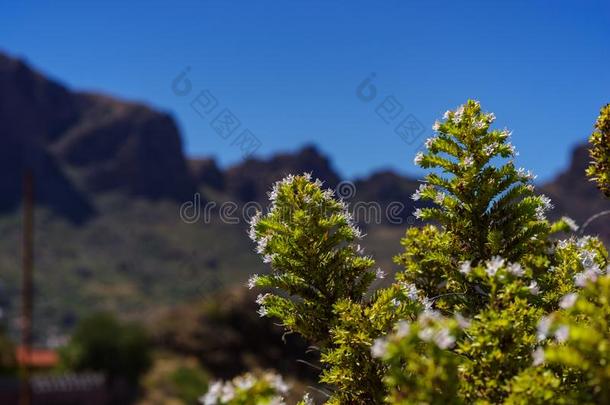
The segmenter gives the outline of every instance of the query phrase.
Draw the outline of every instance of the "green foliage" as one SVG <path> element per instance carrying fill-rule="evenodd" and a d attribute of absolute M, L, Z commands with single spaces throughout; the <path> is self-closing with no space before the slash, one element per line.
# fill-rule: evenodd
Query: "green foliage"
<path fill-rule="evenodd" d="M 387 402 L 395 404 L 458 404 L 463 403 L 458 395 L 458 367 L 461 361 L 456 354 L 451 351 L 447 350 L 455 345 L 456 338 L 462 334 L 461 328 L 465 325 L 453 319 L 444 318 L 437 311 L 424 311 L 414 323 L 400 321 L 391 335 L 386 339 L 378 339 L 373 348 L 373 354 L 382 358 L 387 365 L 389 370 L 385 379 L 388 392 Z"/>
<path fill-rule="evenodd" d="M 290 176 L 283 181 L 276 183 L 270 195 L 272 206 L 269 213 L 264 217 L 256 216 L 251 223 L 251 237 L 257 244 L 257 252 L 271 265 L 272 273 L 251 278 L 251 286 L 280 289 L 296 299 L 292 299 L 276 294 L 267 294 L 260 297 L 261 314 L 279 318 L 285 327 L 292 331 L 296 331 L 316 344 L 323 346 L 328 345 L 330 332 L 337 318 L 333 311 L 334 305 L 343 299 L 360 301 L 375 277 L 375 273 L 370 270 L 375 261 L 361 254 L 360 247 L 355 242 L 361 237 L 360 232 L 352 223 L 345 204 L 333 198 L 332 191 L 321 189 L 321 182 L 311 183 L 308 176 Z"/>
<path fill-rule="evenodd" d="M 433 126 L 438 134 L 426 142 L 427 153 L 419 153 L 414 161 L 424 168 L 433 169 L 413 198 L 435 204 L 415 211 L 417 216 L 433 224 L 407 230 L 402 243 L 405 251 L 394 260 L 404 268 L 389 287 L 366 293 L 376 273 L 372 272 L 373 260 L 363 255 L 356 242 L 361 234 L 351 222 L 346 205 L 307 176 L 291 176 L 273 186 L 271 211 L 252 220 L 251 235 L 264 261 L 271 264 L 271 274 L 252 277 L 250 284 L 272 291 L 259 297 L 260 315 L 278 318 L 288 330 L 305 336 L 321 351 L 322 371 L 319 379 L 332 390 L 328 404 L 446 404 L 603 403 L 608 403 L 610 328 L 610 283 L 605 276 L 609 255 L 599 240 L 590 237 L 555 240 L 554 233 L 575 231 L 578 227 L 568 217 L 550 225 L 544 214 L 552 207 L 547 197 L 536 195 L 530 173 L 514 166 L 515 149 L 508 141 L 510 131 L 490 129 L 494 116 L 481 110 L 479 103 L 470 100 Z"/>
<path fill-rule="evenodd" d="M 434 128 L 438 135 L 427 140 L 428 153 L 418 153 L 414 162 L 422 168 L 442 170 L 442 175 L 435 172 L 426 175 L 426 184 L 422 185 L 413 198 L 436 202 L 437 207 L 418 209 L 415 215 L 423 220 L 437 220 L 446 231 L 452 234 L 464 258 L 476 262 L 498 255 L 512 261 L 519 260 L 524 254 L 539 252 L 550 229 L 543 215 L 551 206 L 548 198 L 534 195 L 534 188 L 531 182 L 534 176 L 522 169 L 517 169 L 512 159 L 516 154 L 513 145 L 508 141 L 511 132 L 507 130 L 491 130 L 490 126 L 495 119 L 494 113 L 483 113 L 478 102 L 470 100 L 454 111 L 446 111 L 443 122 L 436 122 Z M 496 159 L 511 159 L 498 167 L 494 165 Z"/>
<path fill-rule="evenodd" d="M 573 399 L 582 404 L 610 403 L 610 275 L 598 276 L 602 271 L 594 263 L 589 277 L 585 281 L 584 287 L 578 294 L 570 293 L 563 298 L 560 305 L 562 309 L 541 321 L 540 336 L 547 344 L 545 348 L 540 350 L 537 363 L 544 363 L 546 366 L 570 370 L 572 375 L 565 377 L 562 382 Z M 558 397 L 565 402 L 567 393 L 563 392 Z"/>
<path fill-rule="evenodd" d="M 144 329 L 136 324 L 122 323 L 109 314 L 99 313 L 82 320 L 77 327 L 68 345 L 62 351 L 62 359 L 65 367 L 75 370 L 90 370 L 104 372 L 110 379 L 123 378 L 133 384 L 137 383 L 139 378 L 149 367 L 151 363 L 151 347 L 149 339 Z"/>
<path fill-rule="evenodd" d="M 599 189 L 608 197 L 610 197 L 610 104 L 608 104 L 601 109 L 595 125 L 595 130 L 590 137 L 591 148 L 590 153 L 592 160 L 591 164 L 587 169 L 587 175 L 591 177 L 591 180 L 596 181 Z"/>

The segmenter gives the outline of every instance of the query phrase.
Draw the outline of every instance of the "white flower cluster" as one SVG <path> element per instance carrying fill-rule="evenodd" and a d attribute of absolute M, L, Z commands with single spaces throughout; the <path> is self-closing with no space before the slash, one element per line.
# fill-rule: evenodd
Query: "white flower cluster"
<path fill-rule="evenodd" d="M 407 298 L 412 301 L 417 301 L 419 298 L 419 292 L 415 284 L 412 283 L 400 282 L 399 281 L 399 285 Z"/>
<path fill-rule="evenodd" d="M 198 400 L 203 405 L 214 405 L 227 404 L 234 400 L 240 394 L 246 393 L 250 390 L 260 381 L 264 382 L 275 391 L 276 395 L 268 399 L 266 403 L 273 405 L 283 405 L 285 402 L 282 396 L 287 394 L 290 388 L 280 375 L 270 372 L 266 372 L 259 378 L 250 373 L 236 377 L 229 381 L 224 382 L 220 381 L 216 381 L 211 384 L 206 394 Z"/>
<path fill-rule="evenodd" d="M 412 200 L 417 201 L 421 199 L 423 193 L 427 191 L 431 186 L 427 184 L 420 184 L 419 188 L 411 195 Z"/>
<path fill-rule="evenodd" d="M 579 258 L 583 267 L 583 271 L 574 275 L 574 280 L 575 284 L 579 287 L 583 287 L 589 282 L 595 282 L 599 276 L 604 273 L 596 261 L 596 253 L 593 251 L 587 249 L 583 249 L 579 254 Z"/>
<path fill-rule="evenodd" d="M 267 293 L 265 294 L 259 294 L 255 302 L 260 306 L 257 312 L 261 318 L 268 314 L 268 310 L 265 306 L 265 302 L 270 295 L 271 297 L 271 294 Z"/>
<path fill-rule="evenodd" d="M 544 363 L 545 359 L 545 356 L 543 348 L 539 347 L 532 353 L 533 361 L 533 366 L 538 366 Z"/>
<path fill-rule="evenodd" d="M 517 175 L 526 181 L 531 181 L 536 179 L 538 177 L 530 171 L 523 168 L 519 168 L 517 171 Z"/>
<path fill-rule="evenodd" d="M 460 264 L 459 272 L 465 275 L 468 275 L 472 270 L 472 265 L 470 261 L 465 261 Z"/>
<path fill-rule="evenodd" d="M 562 297 L 562 298 L 559 303 L 560 308 L 564 309 L 568 309 L 572 307 L 576 302 L 578 297 L 576 293 L 570 293 Z"/>
<path fill-rule="evenodd" d="M 553 320 L 551 316 L 543 316 L 540 320 L 537 327 L 537 337 L 538 341 L 542 341 L 548 338 L 550 333 L 553 326 Z M 558 343 L 564 343 L 569 337 L 569 327 L 566 325 L 557 325 L 553 328 L 554 330 L 553 336 Z"/>
<path fill-rule="evenodd" d="M 376 271 L 376 278 L 379 279 L 384 279 L 386 277 L 386 273 L 380 268 L 377 268 Z"/>
<path fill-rule="evenodd" d="M 537 220 L 542 221 L 546 219 L 546 212 L 550 210 L 554 207 L 550 200 L 551 199 L 546 196 L 542 195 L 540 197 L 541 205 L 537 206 L 535 215 Z"/>
<path fill-rule="evenodd" d="M 465 107 L 464 105 L 460 105 L 453 114 L 452 121 L 457 124 L 461 122 L 462 121 L 465 109 Z"/>
<path fill-rule="evenodd" d="M 259 275 L 255 274 L 254 274 L 248 279 L 247 285 L 248 289 L 252 289 L 256 286 L 259 279 L 260 278 Z"/>
<path fill-rule="evenodd" d="M 417 337 L 423 341 L 434 344 L 442 350 L 451 348 L 455 345 L 456 339 L 449 328 L 442 323 L 448 319 L 442 316 L 437 310 L 427 309 L 420 313 L 417 320 L 418 330 Z M 381 358 L 385 356 L 390 342 L 402 339 L 408 336 L 412 333 L 412 323 L 402 320 L 395 325 L 393 333 L 387 337 L 378 338 L 373 343 L 371 350 L 372 357 Z M 470 326 L 471 321 L 458 313 L 455 317 L 456 322 L 460 328 L 465 329 Z"/>
<path fill-rule="evenodd" d="M 419 166 L 423 160 L 424 156 L 425 155 L 421 152 L 418 152 L 415 157 L 414 160 L 414 164 Z"/>
<path fill-rule="evenodd" d="M 494 277 L 499 269 L 500 269 L 504 266 L 505 262 L 505 260 L 499 256 L 494 256 L 492 259 L 486 262 L 486 272 L 490 277 Z"/>
<path fill-rule="evenodd" d="M 314 405 L 314 403 L 313 399 L 309 393 L 306 393 L 302 399 L 302 402 L 306 405 Z"/>

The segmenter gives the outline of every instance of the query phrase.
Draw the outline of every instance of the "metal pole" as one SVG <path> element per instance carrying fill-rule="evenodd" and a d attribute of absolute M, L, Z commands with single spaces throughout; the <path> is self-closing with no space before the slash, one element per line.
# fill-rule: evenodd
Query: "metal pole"
<path fill-rule="evenodd" d="M 20 394 L 20 405 L 32 405 L 32 396 L 30 380 L 29 360 L 31 359 L 32 333 L 33 291 L 34 238 L 34 177 L 31 170 L 26 170 L 23 180 L 23 222 L 22 245 L 22 309 L 21 340 L 22 354 Z"/>

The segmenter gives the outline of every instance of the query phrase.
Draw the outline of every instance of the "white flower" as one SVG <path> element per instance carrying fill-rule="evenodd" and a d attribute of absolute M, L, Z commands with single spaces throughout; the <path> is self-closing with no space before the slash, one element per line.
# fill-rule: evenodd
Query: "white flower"
<path fill-rule="evenodd" d="M 533 361 L 533 366 L 538 366 L 544 363 L 545 357 L 544 350 L 540 347 L 539 347 L 532 353 Z"/>
<path fill-rule="evenodd" d="M 487 266 L 486 271 L 486 272 L 490 277 L 494 277 L 498 270 L 504 265 L 505 261 L 504 259 L 499 256 L 494 256 L 491 260 L 487 261 L 486 266 Z"/>
<path fill-rule="evenodd" d="M 473 127 L 476 129 L 480 129 L 484 128 L 485 124 L 485 122 L 480 120 L 478 120 L 473 123 Z"/>
<path fill-rule="evenodd" d="M 357 239 L 361 239 L 363 236 L 362 232 L 361 231 L 357 226 L 351 225 L 350 226 L 350 227 L 353 233 L 355 238 Z"/>
<path fill-rule="evenodd" d="M 451 112 L 452 111 L 448 110 L 443 114 L 443 118 L 445 119 L 449 119 Z"/>
<path fill-rule="evenodd" d="M 532 281 L 529 285 L 528 287 L 529 291 L 532 295 L 538 295 L 540 291 L 539 287 L 536 281 Z"/>
<path fill-rule="evenodd" d="M 460 105 L 455 112 L 453 116 L 453 121 L 456 123 L 460 123 L 463 117 L 464 112 L 465 108 L 464 105 Z"/>
<path fill-rule="evenodd" d="M 556 330 L 554 335 L 556 339 L 559 343 L 563 343 L 568 340 L 569 334 L 569 330 L 568 326 L 564 325 L 562 325 Z"/>
<path fill-rule="evenodd" d="M 584 268 L 587 269 L 593 268 L 597 267 L 596 262 L 595 264 L 596 253 L 590 250 L 584 250 L 579 253 L 579 257 Z"/>
<path fill-rule="evenodd" d="M 511 137 L 512 133 L 513 132 L 506 128 L 502 130 L 500 134 L 503 139 L 507 139 Z"/>
<path fill-rule="evenodd" d="M 285 394 L 289 391 L 290 387 L 283 379 L 281 375 L 273 373 L 268 373 L 265 377 L 265 378 L 269 383 L 276 391 L 280 393 Z"/>
<path fill-rule="evenodd" d="M 415 157 L 414 160 L 414 164 L 416 165 L 420 165 L 423 160 L 424 156 L 425 155 L 421 152 L 418 152 Z"/>
<path fill-rule="evenodd" d="M 210 386 L 207 393 L 202 397 L 198 400 L 204 405 L 216 405 L 222 393 L 223 387 L 223 383 L 219 381 L 214 381 Z"/>
<path fill-rule="evenodd" d="M 448 328 L 442 328 L 434 334 L 434 341 L 437 346 L 441 349 L 446 349 L 450 348 L 454 345 L 455 341 L 455 337 L 451 335 Z"/>
<path fill-rule="evenodd" d="M 284 401 L 283 397 L 277 396 L 273 396 L 269 401 L 268 405 L 286 405 L 285 401 Z"/>
<path fill-rule="evenodd" d="M 310 395 L 309 393 L 306 393 L 302 399 L 302 402 L 306 405 L 315 405 L 313 399 Z"/>
<path fill-rule="evenodd" d="M 265 301 L 270 295 L 271 294 L 267 293 L 265 294 L 258 294 L 258 295 L 255 302 L 260 305 L 263 305 Z"/>
<path fill-rule="evenodd" d="M 265 317 L 268 313 L 267 308 L 263 306 L 260 306 L 257 312 L 260 317 Z"/>
<path fill-rule="evenodd" d="M 400 285 L 404 293 L 407 297 L 408 299 L 412 301 L 416 301 L 418 298 L 418 290 L 415 284 L 401 282 Z"/>
<path fill-rule="evenodd" d="M 422 209 L 419 209 L 419 208 L 415 210 L 413 214 L 416 218 L 421 219 L 423 215 L 423 213 Z"/>
<path fill-rule="evenodd" d="M 422 340 L 426 342 L 430 342 L 433 339 L 434 335 L 434 331 L 432 327 L 425 327 L 418 332 L 418 337 Z"/>
<path fill-rule="evenodd" d="M 569 217 L 565 216 L 563 216 L 562 219 L 574 233 L 576 231 L 580 228 L 579 227 L 573 219 Z"/>
<path fill-rule="evenodd" d="M 573 293 L 570 293 L 566 295 L 560 300 L 559 306 L 564 309 L 567 309 L 572 307 L 575 303 L 577 299 L 577 294 Z"/>
<path fill-rule="evenodd" d="M 594 282 L 598 279 L 599 270 L 592 268 L 591 268 L 579 273 L 578 273 L 574 276 L 574 280 L 575 284 L 579 287 L 584 287 L 590 280 L 590 282 Z"/>
<path fill-rule="evenodd" d="M 411 198 L 415 201 L 419 200 L 424 192 L 430 187 L 426 184 L 420 184 L 419 188 L 412 194 Z"/>
<path fill-rule="evenodd" d="M 438 312 L 432 309 L 434 302 L 430 299 L 428 297 L 424 297 L 421 301 L 421 302 L 424 307 L 423 316 L 424 314 L 424 319 L 427 318 L 437 318 L 439 314 Z"/>
<path fill-rule="evenodd" d="M 396 331 L 395 335 L 399 338 L 403 338 L 410 334 L 410 330 L 411 326 L 407 321 L 401 320 L 403 321 L 399 321 L 396 327 Z"/>
<path fill-rule="evenodd" d="M 455 316 L 455 318 L 460 328 L 465 329 L 469 327 L 470 327 L 471 321 L 459 313 L 458 312 Z"/>
<path fill-rule="evenodd" d="M 485 154 L 488 156 L 492 156 L 497 146 L 495 143 L 493 143 L 489 145 L 486 145 L 483 149 L 484 154 Z"/>
<path fill-rule="evenodd" d="M 223 386 L 221 398 L 220 399 L 222 403 L 227 403 L 231 401 L 235 396 L 235 390 L 232 384 L 226 382 Z"/>
<path fill-rule="evenodd" d="M 472 157 L 468 156 L 464 158 L 463 163 L 466 166 L 472 166 L 474 163 L 474 159 Z"/>
<path fill-rule="evenodd" d="M 249 289 L 253 289 L 257 284 L 259 277 L 257 274 L 253 274 L 248 280 L 247 285 Z"/>
<path fill-rule="evenodd" d="M 517 174 L 522 178 L 525 180 L 534 180 L 538 177 L 535 175 L 530 171 L 523 168 L 519 168 L 517 171 Z"/>
<path fill-rule="evenodd" d="M 434 201 L 435 203 L 440 205 L 443 203 L 446 196 L 446 194 L 442 192 L 438 192 L 435 196 Z"/>
<path fill-rule="evenodd" d="M 250 239 L 255 242 L 257 241 L 256 232 L 256 227 L 258 223 L 259 223 L 262 216 L 262 212 L 257 210 L 255 214 L 250 220 L 249 225 L 250 223 L 249 235 Z"/>
<path fill-rule="evenodd" d="M 582 249 L 583 248 L 590 242 L 591 238 L 591 236 L 587 235 L 583 237 L 578 239 L 576 242 L 577 247 Z"/>
<path fill-rule="evenodd" d="M 547 316 L 543 316 L 540 320 L 537 326 L 537 337 L 538 341 L 541 341 L 547 338 L 548 334 L 550 328 L 552 323 L 552 319 L 551 318 Z"/>
<path fill-rule="evenodd" d="M 379 279 L 384 279 L 386 275 L 386 274 L 381 268 L 377 268 L 376 273 L 376 278 Z"/>
<path fill-rule="evenodd" d="M 374 342 L 371 348 L 371 355 L 376 358 L 382 358 L 385 354 L 387 350 L 388 344 L 386 340 L 382 338 L 377 338 Z"/>
<path fill-rule="evenodd" d="M 511 263 L 507 268 L 508 272 L 513 275 L 517 277 L 521 277 L 524 275 L 524 271 L 522 267 L 519 263 Z"/>
<path fill-rule="evenodd" d="M 434 131 L 438 131 L 440 127 L 441 123 L 437 120 L 432 127 L 432 128 Z"/>
<path fill-rule="evenodd" d="M 491 123 L 495 121 L 496 117 L 494 113 L 492 112 L 493 113 L 489 113 L 486 115 L 487 121 Z"/>
<path fill-rule="evenodd" d="M 275 253 L 273 254 L 267 254 L 263 255 L 263 263 L 271 263 L 273 259 L 276 255 Z"/>
<path fill-rule="evenodd" d="M 265 250 L 270 239 L 270 236 L 265 236 L 259 239 L 257 244 L 256 251 L 259 254 L 263 254 Z"/>
<path fill-rule="evenodd" d="M 546 211 L 550 210 L 554 207 L 549 197 L 545 196 L 546 195 L 541 195 L 540 198 L 541 201 L 544 209 Z"/>
<path fill-rule="evenodd" d="M 252 375 L 248 373 L 249 374 L 247 374 L 243 376 L 238 376 L 233 379 L 233 383 L 238 389 L 243 390 L 248 390 L 253 387 L 256 383 L 256 380 L 253 375 Z"/>
<path fill-rule="evenodd" d="M 459 272 L 466 275 L 470 273 L 472 269 L 471 266 L 471 262 L 469 261 L 465 261 L 461 263 L 460 267 Z"/>

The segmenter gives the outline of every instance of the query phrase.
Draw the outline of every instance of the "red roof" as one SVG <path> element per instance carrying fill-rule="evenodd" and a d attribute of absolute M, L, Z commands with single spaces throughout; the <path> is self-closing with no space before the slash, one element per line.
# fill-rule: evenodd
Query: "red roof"
<path fill-rule="evenodd" d="M 26 365 L 38 368 L 51 368 L 57 365 L 59 361 L 58 355 L 55 351 L 46 349 L 38 349 L 32 348 L 28 350 L 22 346 L 16 347 L 16 360 L 19 365 Z"/>

